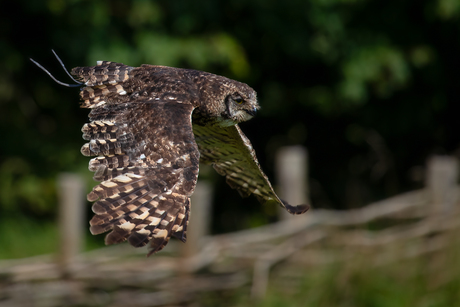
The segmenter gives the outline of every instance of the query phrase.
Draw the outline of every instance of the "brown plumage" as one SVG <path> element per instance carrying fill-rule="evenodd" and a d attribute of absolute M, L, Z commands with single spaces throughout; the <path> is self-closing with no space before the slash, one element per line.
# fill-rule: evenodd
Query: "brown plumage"
<path fill-rule="evenodd" d="M 185 242 L 190 206 L 190 199 L 197 181 L 199 162 L 212 164 L 218 173 L 225 176 L 230 186 L 237 189 L 243 197 L 254 193 L 261 201 L 274 200 L 293 214 L 299 214 L 309 210 L 307 205 L 292 206 L 279 199 L 259 165 L 252 146 L 237 124 L 252 118 L 259 107 L 254 90 L 247 85 L 224 77 L 200 71 L 149 65 L 143 65 L 136 68 L 112 62 L 100 61 L 95 67 L 76 67 L 71 72 L 85 85 L 80 94 L 83 100 L 82 107 L 91 109 L 89 116 L 91 122 L 82 126 L 83 138 L 89 141 L 80 151 L 87 156 L 96 156 L 90 161 L 89 169 L 95 172 L 94 179 L 101 182 L 88 195 L 88 200 L 95 201 L 93 208 L 95 215 L 90 222 L 92 234 L 98 234 L 112 230 L 106 237 L 106 244 L 118 243 L 127 240 L 136 248 L 150 243 L 150 254 L 160 251 L 167 243 L 170 237 L 174 236 Z"/>

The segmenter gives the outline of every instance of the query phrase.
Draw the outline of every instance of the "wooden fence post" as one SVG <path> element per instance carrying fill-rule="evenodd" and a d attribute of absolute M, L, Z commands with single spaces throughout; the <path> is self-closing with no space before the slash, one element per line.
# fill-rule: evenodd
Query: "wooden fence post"
<path fill-rule="evenodd" d="M 458 200 L 457 186 L 459 169 L 458 159 L 450 156 L 444 156 L 436 155 L 428 159 L 427 168 L 426 185 L 430 193 L 433 209 L 433 214 L 447 214 L 453 210 L 455 204 Z"/>
<path fill-rule="evenodd" d="M 57 183 L 59 203 L 58 215 L 59 225 L 59 241 L 60 245 L 58 258 L 58 262 L 61 276 L 68 277 L 72 274 L 72 264 L 81 250 L 83 243 L 85 211 L 84 192 L 85 187 L 83 179 L 79 175 L 67 173 L 63 173 L 58 176 Z"/>
<path fill-rule="evenodd" d="M 188 258 L 197 254 L 201 250 L 203 238 L 210 233 L 210 222 L 212 203 L 212 186 L 209 182 L 203 181 L 198 181 L 194 192 L 191 198 L 191 212 L 187 232 L 187 242 L 181 246 L 181 253 L 184 258 Z"/>
<path fill-rule="evenodd" d="M 309 200 L 308 196 L 309 192 L 308 187 L 308 153 L 307 149 L 301 146 L 291 146 L 287 147 L 284 147 L 279 150 L 276 156 L 276 180 L 279 190 L 279 194 L 282 199 L 294 205 L 303 204 L 309 204 Z M 280 208 L 279 215 L 281 219 L 285 219 L 293 216 L 284 210 L 285 209 Z"/>

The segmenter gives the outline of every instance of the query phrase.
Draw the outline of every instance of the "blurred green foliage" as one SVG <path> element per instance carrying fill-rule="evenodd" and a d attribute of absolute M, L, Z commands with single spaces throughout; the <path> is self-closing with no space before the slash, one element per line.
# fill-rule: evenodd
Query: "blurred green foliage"
<path fill-rule="evenodd" d="M 144 63 L 185 67 L 209 71 L 248 83 L 257 90 L 262 108 L 258 117 L 241 126 L 254 144 L 264 169 L 273 178 L 273 160 L 276 149 L 284 145 L 302 144 L 308 147 L 310 155 L 311 197 L 315 206 L 341 208 L 362 206 L 368 202 L 421 186 L 423 182 L 411 175 L 413 169 L 421 167 L 430 153 L 458 153 L 460 123 L 458 119 L 459 67 L 456 60 L 460 50 L 460 3 L 456 0 L 373 1 L 369 0 L 232 0 L 161 1 L 131 0 L 96 1 L 80 0 L 15 1 L 5 0 L 0 13 L 0 125 L 3 137 L 0 149 L 0 222 L 23 217 L 41 223 L 53 220 L 56 209 L 55 177 L 60 171 L 80 172 L 91 183 L 91 175 L 87 170 L 88 159 L 81 156 L 78 150 L 83 143 L 79 131 L 87 116 L 87 110 L 79 109 L 77 91 L 59 86 L 28 61 L 29 56 L 39 61 L 61 80 L 68 80 L 49 50 L 54 47 L 68 67 L 94 65 L 96 60 L 116 61 L 135 66 Z M 219 178 L 216 190 L 214 232 L 228 231 L 266 222 L 275 218 L 276 210 L 265 209 L 252 198 L 243 200 Z"/>

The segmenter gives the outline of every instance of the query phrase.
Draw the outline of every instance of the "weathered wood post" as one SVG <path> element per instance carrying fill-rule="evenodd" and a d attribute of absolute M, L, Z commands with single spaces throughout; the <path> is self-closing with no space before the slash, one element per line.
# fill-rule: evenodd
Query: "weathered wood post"
<path fill-rule="evenodd" d="M 458 200 L 457 183 L 458 182 L 459 164 L 457 159 L 451 156 L 447 156 L 435 155 L 428 159 L 427 166 L 426 186 L 429 191 L 431 196 L 433 215 L 440 214 L 447 214 L 453 210 L 455 205 Z"/>
<path fill-rule="evenodd" d="M 194 256 L 201 250 L 203 238 L 210 233 L 210 223 L 212 204 L 212 185 L 208 182 L 202 180 L 197 182 L 195 190 L 191 198 L 191 212 L 187 232 L 187 240 L 186 244 L 181 245 L 181 253 L 184 258 L 188 258 Z"/>
<path fill-rule="evenodd" d="M 457 187 L 458 175 L 458 160 L 451 156 L 446 156 L 436 155 L 429 158 L 427 162 L 426 183 L 426 187 L 429 193 L 430 198 L 429 203 L 430 205 L 428 219 L 431 223 L 435 227 L 447 220 L 449 214 L 453 214 L 454 207 L 458 201 L 458 191 Z M 436 287 L 438 282 L 444 280 L 446 275 L 439 268 L 439 264 L 448 261 L 446 253 L 431 253 L 427 255 L 427 269 L 430 275 L 430 287 Z M 430 244 L 430 238 L 425 237 L 427 244 Z"/>
<path fill-rule="evenodd" d="M 59 250 L 58 261 L 60 272 L 63 277 L 67 277 L 71 275 L 72 271 L 72 264 L 82 248 L 83 242 L 85 212 L 84 191 L 85 187 L 83 179 L 79 175 L 67 173 L 63 173 L 58 176 L 57 182 L 59 205 L 58 213 L 59 233 Z"/>
<path fill-rule="evenodd" d="M 276 156 L 276 180 L 278 187 L 279 197 L 293 205 L 302 204 L 310 204 L 308 196 L 309 192 L 308 187 L 308 153 L 307 149 L 301 146 L 291 146 L 280 148 Z M 279 216 L 282 220 L 293 216 L 280 207 Z"/>

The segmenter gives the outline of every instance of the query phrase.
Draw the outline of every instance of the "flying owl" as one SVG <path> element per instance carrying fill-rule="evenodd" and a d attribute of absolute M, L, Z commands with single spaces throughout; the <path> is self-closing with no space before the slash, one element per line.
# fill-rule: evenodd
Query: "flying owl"
<path fill-rule="evenodd" d="M 261 201 L 276 201 L 291 214 L 300 214 L 309 210 L 307 205 L 292 206 L 280 199 L 275 193 L 267 177 L 261 169 L 249 139 L 242 132 L 238 123 L 251 119 L 259 108 L 255 91 L 246 84 L 206 72 L 162 66 L 146 65 L 135 67 L 108 61 L 98 61 L 97 66 L 73 68 L 71 72 L 81 83 L 72 86 L 81 86 L 82 107 L 91 109 L 88 123 L 82 127 L 83 138 L 88 141 L 81 149 L 82 155 L 94 157 L 89 161 L 89 169 L 94 172 L 94 179 L 99 182 L 87 196 L 88 200 L 94 202 L 92 209 L 95 215 L 90 222 L 90 230 L 93 235 L 111 231 L 105 238 L 106 245 L 127 241 L 136 248 L 149 244 L 150 255 L 163 249 L 172 235 L 184 242 L 191 208 L 190 197 L 194 191 L 198 177 L 199 163 L 211 164 L 219 174 L 226 177 L 227 183 L 244 197 L 254 194 Z"/>

